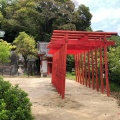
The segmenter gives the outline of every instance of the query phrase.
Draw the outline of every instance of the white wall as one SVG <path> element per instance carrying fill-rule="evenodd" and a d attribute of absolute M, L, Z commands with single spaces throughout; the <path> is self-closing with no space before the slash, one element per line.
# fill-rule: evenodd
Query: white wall
<path fill-rule="evenodd" d="M 45 60 L 42 61 L 42 66 L 41 71 L 42 69 L 43 73 L 47 73 L 47 61 Z"/>

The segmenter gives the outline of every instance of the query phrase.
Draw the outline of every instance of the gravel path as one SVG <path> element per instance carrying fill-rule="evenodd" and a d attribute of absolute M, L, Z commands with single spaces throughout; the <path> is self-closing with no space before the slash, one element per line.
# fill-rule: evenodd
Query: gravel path
<path fill-rule="evenodd" d="M 117 100 L 111 97 L 107 97 L 107 96 L 93 90 L 89 88 L 86 88 L 86 87 L 79 84 L 74 81 L 68 80 L 66 80 L 66 92 L 65 99 L 62 100 L 60 96 L 58 94 L 55 89 L 51 84 L 51 82 L 50 78 L 23 78 L 18 77 L 14 78 L 4 78 L 5 80 L 9 80 L 13 85 L 15 84 L 19 84 L 19 87 L 26 91 L 29 95 L 29 97 L 32 103 L 32 112 L 35 117 L 35 120 L 120 120 L 120 109 L 117 104 Z"/>

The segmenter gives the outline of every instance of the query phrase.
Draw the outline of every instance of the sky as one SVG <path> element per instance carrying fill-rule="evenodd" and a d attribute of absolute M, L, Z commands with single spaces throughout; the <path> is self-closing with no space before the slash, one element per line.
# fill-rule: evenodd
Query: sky
<path fill-rule="evenodd" d="M 81 4 L 83 4 L 88 7 L 89 7 L 90 11 L 91 14 L 93 15 L 91 21 L 91 26 L 93 30 L 94 31 L 98 30 L 102 30 L 106 32 L 118 32 L 119 36 L 120 34 L 120 0 L 72 0 L 75 4 L 76 7 Z"/>

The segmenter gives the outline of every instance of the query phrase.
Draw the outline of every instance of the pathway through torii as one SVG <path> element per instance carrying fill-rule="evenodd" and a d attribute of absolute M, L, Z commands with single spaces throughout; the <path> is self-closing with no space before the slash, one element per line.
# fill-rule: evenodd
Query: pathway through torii
<path fill-rule="evenodd" d="M 76 78 L 76 82 L 80 82 L 79 83 L 87 86 L 97 90 L 97 91 L 101 90 L 102 93 L 104 93 L 105 89 L 104 91 L 105 88 L 108 96 L 110 95 L 109 81 L 108 78 L 108 66 L 107 51 L 107 47 L 110 46 L 115 45 L 115 42 L 113 41 L 107 41 L 107 38 L 111 37 L 113 35 L 117 35 L 117 33 L 115 32 L 95 32 L 75 31 L 55 30 L 54 31 L 51 40 L 51 41 L 48 46 L 49 50 L 50 48 L 49 54 L 53 54 L 53 58 L 52 77 L 52 83 L 56 88 L 59 94 L 64 98 L 65 94 L 65 87 L 66 67 L 66 55 L 69 54 L 73 54 L 75 59 L 75 66 Z M 105 77 L 103 75 L 104 73 Z M 106 86 L 106 88 L 103 87 Z M 98 60 L 99 58 L 99 62 Z"/>

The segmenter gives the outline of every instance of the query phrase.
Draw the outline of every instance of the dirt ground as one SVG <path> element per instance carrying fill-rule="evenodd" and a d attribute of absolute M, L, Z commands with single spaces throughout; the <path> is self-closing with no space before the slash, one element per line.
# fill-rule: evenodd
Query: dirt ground
<path fill-rule="evenodd" d="M 93 90 L 77 83 L 75 81 L 67 80 L 66 81 L 66 90 L 65 99 L 62 100 L 55 89 L 51 84 L 51 82 L 50 78 L 22 78 L 18 77 L 14 78 L 6 78 L 6 77 L 3 79 L 8 80 L 14 85 L 15 84 L 19 84 L 19 87 L 26 91 L 29 95 L 29 97 L 32 103 L 32 112 L 35 117 L 35 120 L 120 120 L 120 107 L 118 107 L 117 102 L 117 100 L 111 97 L 107 97 L 107 96 Z"/>

